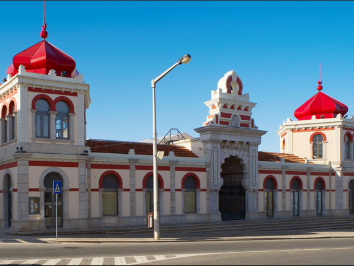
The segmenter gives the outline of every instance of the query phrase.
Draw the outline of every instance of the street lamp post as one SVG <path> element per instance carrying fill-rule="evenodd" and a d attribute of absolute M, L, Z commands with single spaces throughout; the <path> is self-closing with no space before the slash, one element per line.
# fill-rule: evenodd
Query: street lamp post
<path fill-rule="evenodd" d="M 188 53 L 182 57 L 171 67 L 155 79 L 154 78 L 151 82 L 153 97 L 153 192 L 154 212 L 154 240 L 160 240 L 159 221 L 159 213 L 158 190 L 158 183 L 157 162 L 157 146 L 156 123 L 156 106 L 155 91 L 156 83 L 160 80 L 178 65 L 182 64 L 182 63 L 186 64 L 190 61 L 191 57 Z"/>

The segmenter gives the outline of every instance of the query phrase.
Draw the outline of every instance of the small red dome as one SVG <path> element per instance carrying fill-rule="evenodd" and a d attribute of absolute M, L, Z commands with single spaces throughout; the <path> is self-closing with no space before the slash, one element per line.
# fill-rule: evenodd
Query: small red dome
<path fill-rule="evenodd" d="M 335 118 L 340 112 L 344 116 L 348 111 L 348 107 L 344 104 L 321 92 L 322 88 L 321 84 L 319 83 L 320 88 L 318 93 L 311 98 L 302 105 L 294 112 L 294 116 L 299 120 L 310 120 L 314 114 L 316 115 L 316 119 L 327 118 Z"/>
<path fill-rule="evenodd" d="M 18 54 L 14 56 L 13 60 L 13 64 L 9 66 L 7 70 L 7 74 L 11 74 L 12 76 L 16 75 L 20 65 L 24 66 L 27 72 L 37 73 L 42 74 L 48 74 L 50 70 L 54 69 L 57 76 L 62 76 L 63 71 L 67 72 L 63 76 L 70 77 L 74 70 L 75 70 L 76 64 L 73 58 L 63 52 L 45 40 L 44 40 Z"/>

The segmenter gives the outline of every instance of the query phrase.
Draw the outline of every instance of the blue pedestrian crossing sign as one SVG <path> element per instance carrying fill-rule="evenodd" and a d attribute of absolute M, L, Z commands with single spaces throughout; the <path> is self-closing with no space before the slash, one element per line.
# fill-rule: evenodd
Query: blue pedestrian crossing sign
<path fill-rule="evenodd" d="M 61 194 L 61 181 L 53 181 L 53 194 Z"/>

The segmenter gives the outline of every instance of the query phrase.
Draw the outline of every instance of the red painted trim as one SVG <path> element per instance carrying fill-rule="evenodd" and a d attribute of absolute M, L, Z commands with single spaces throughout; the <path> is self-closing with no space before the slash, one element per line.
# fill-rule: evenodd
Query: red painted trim
<path fill-rule="evenodd" d="M 282 174 L 282 171 L 270 170 L 259 170 L 258 173 L 261 174 Z"/>
<path fill-rule="evenodd" d="M 153 170 L 153 166 L 146 166 L 140 165 L 136 165 L 135 168 L 137 170 L 144 170 L 151 171 Z M 170 171 L 170 167 L 168 166 L 158 166 L 158 171 Z"/>
<path fill-rule="evenodd" d="M 216 109 L 216 107 L 213 103 L 212 107 L 212 111 L 214 109 Z"/>
<path fill-rule="evenodd" d="M 287 132 L 286 132 L 282 134 L 281 137 L 282 138 L 287 135 Z"/>
<path fill-rule="evenodd" d="M 9 98 L 16 94 L 18 91 L 16 88 L 15 90 L 14 90 L 10 93 L 2 98 L 0 101 L 0 103 L 4 102 L 5 101 Z"/>
<path fill-rule="evenodd" d="M 48 102 L 50 109 L 50 111 L 56 111 L 55 109 L 55 105 L 53 103 L 52 97 L 51 99 L 48 95 L 43 94 L 39 94 L 35 96 L 32 101 L 32 109 L 35 110 L 36 110 L 35 104 L 37 100 L 42 99 L 46 100 Z"/>
<path fill-rule="evenodd" d="M 214 117 L 214 113 L 213 115 L 208 115 L 207 118 L 209 119 Z"/>
<path fill-rule="evenodd" d="M 129 165 L 116 165 L 100 164 L 91 164 L 91 169 L 113 169 L 128 170 L 130 169 Z"/>
<path fill-rule="evenodd" d="M 123 188 L 123 184 L 121 176 L 116 172 L 114 171 L 106 171 L 100 176 L 99 183 L 99 188 L 102 189 L 103 189 L 102 182 L 103 182 L 103 178 L 107 175 L 109 174 L 113 174 L 118 180 L 118 189 L 122 189 Z"/>
<path fill-rule="evenodd" d="M 29 188 L 29 190 L 27 191 L 32 192 L 37 192 L 41 191 L 37 188 Z"/>
<path fill-rule="evenodd" d="M 296 176 L 292 177 L 292 178 L 290 182 L 290 189 L 292 189 L 292 182 L 296 179 L 298 179 L 300 183 L 300 187 L 301 191 L 303 188 L 303 184 L 302 180 L 299 176 Z"/>
<path fill-rule="evenodd" d="M 218 115 L 215 115 L 215 121 L 217 125 L 218 123 Z"/>
<path fill-rule="evenodd" d="M 130 192 L 130 189 L 123 189 L 123 192 Z"/>
<path fill-rule="evenodd" d="M 290 189 L 287 189 L 284 191 L 289 192 L 290 192 Z"/>
<path fill-rule="evenodd" d="M 263 192 L 265 190 L 261 189 L 258 189 L 259 192 Z"/>
<path fill-rule="evenodd" d="M 235 109 L 235 105 L 234 104 L 229 108 L 232 109 L 234 110 Z"/>
<path fill-rule="evenodd" d="M 239 77 L 238 76 L 236 82 L 238 83 L 239 87 L 238 95 L 242 95 L 243 87 L 242 81 L 241 81 Z"/>
<path fill-rule="evenodd" d="M 293 175 L 307 175 L 307 172 L 293 171 L 286 171 L 286 174 Z"/>
<path fill-rule="evenodd" d="M 241 110 L 241 106 L 240 105 L 237 109 L 237 110 Z"/>
<path fill-rule="evenodd" d="M 220 121 L 220 125 L 229 125 L 229 122 L 225 121 Z"/>
<path fill-rule="evenodd" d="M 13 192 L 18 192 L 18 189 L 13 189 Z"/>
<path fill-rule="evenodd" d="M 251 120 L 252 124 L 252 128 L 254 128 L 254 119 Z"/>
<path fill-rule="evenodd" d="M 175 171 L 181 171 L 196 172 L 206 172 L 206 168 L 189 167 L 188 167 L 175 167 Z"/>
<path fill-rule="evenodd" d="M 8 113 L 9 107 L 8 109 L 8 104 L 9 103 L 5 102 L 2 104 L 1 111 L 1 118 L 4 119 Z"/>
<path fill-rule="evenodd" d="M 150 172 L 146 174 L 143 179 L 143 189 L 146 189 L 146 181 L 148 177 L 153 175 L 153 172 Z M 162 177 L 159 173 L 158 175 L 159 182 L 160 184 L 159 189 L 164 189 L 164 182 Z"/>
<path fill-rule="evenodd" d="M 220 115 L 220 117 L 225 118 L 231 118 L 232 114 L 230 113 L 221 112 Z"/>
<path fill-rule="evenodd" d="M 69 191 L 76 192 L 80 191 L 79 190 L 79 188 L 70 188 Z"/>
<path fill-rule="evenodd" d="M 343 141 L 345 141 L 346 134 L 347 135 L 349 136 L 349 141 L 352 142 L 353 140 L 353 138 L 350 132 L 348 131 L 344 134 Z"/>
<path fill-rule="evenodd" d="M 240 126 L 243 127 L 247 127 L 248 129 L 249 125 L 249 124 L 244 123 L 240 123 Z"/>
<path fill-rule="evenodd" d="M 316 131 L 317 133 L 319 129 L 296 129 L 296 131 L 294 128 L 293 133 L 304 132 L 311 132 Z M 334 126 L 333 128 L 322 128 L 320 129 L 321 131 L 330 130 L 334 130 Z"/>
<path fill-rule="evenodd" d="M 228 104 L 224 104 L 222 108 L 227 109 L 228 108 L 227 105 Z"/>
<path fill-rule="evenodd" d="M 313 137 L 318 134 L 322 135 L 323 139 L 323 141 L 327 141 L 326 136 L 325 134 L 319 131 L 317 131 L 313 133 L 310 138 L 310 142 L 313 142 Z"/>
<path fill-rule="evenodd" d="M 142 189 L 135 189 L 136 192 L 142 192 L 144 190 Z"/>
<path fill-rule="evenodd" d="M 347 189 L 343 189 L 343 192 L 347 192 L 348 190 Z"/>
<path fill-rule="evenodd" d="M 166 189 L 163 191 L 170 192 L 170 189 Z"/>
<path fill-rule="evenodd" d="M 278 185 L 277 180 L 274 176 L 270 175 L 266 176 L 268 177 L 265 177 L 263 184 L 263 189 L 266 189 L 266 182 L 268 179 L 272 179 L 275 185 L 274 189 L 278 189 Z"/>
<path fill-rule="evenodd" d="M 182 192 L 182 189 L 175 189 L 175 192 Z"/>
<path fill-rule="evenodd" d="M 249 120 L 251 120 L 251 116 L 244 115 L 240 115 L 241 120 L 251 121 Z"/>
<path fill-rule="evenodd" d="M 319 180 L 321 180 L 323 185 L 322 189 L 325 190 L 326 189 L 326 185 L 325 180 L 321 177 L 317 177 L 314 182 L 314 189 L 316 189 L 316 182 Z"/>
<path fill-rule="evenodd" d="M 0 191 L 0 195 L 2 193 L 1 189 Z"/>
<path fill-rule="evenodd" d="M 17 167 L 17 162 L 11 162 L 13 163 L 3 164 L 5 165 L 0 165 L 0 170 L 3 170 L 15 167 Z"/>
<path fill-rule="evenodd" d="M 343 130 L 352 131 L 354 131 L 354 129 L 353 128 L 349 128 L 343 127 Z"/>
<path fill-rule="evenodd" d="M 75 113 L 74 110 L 74 106 L 71 100 L 68 98 L 64 96 L 60 96 L 56 98 L 55 98 L 53 103 L 55 107 L 56 105 L 59 101 L 63 101 L 68 104 L 69 108 L 69 113 Z"/>
<path fill-rule="evenodd" d="M 282 148 L 285 148 L 285 137 L 282 142 Z"/>
<path fill-rule="evenodd" d="M 69 96 L 73 96 L 77 97 L 77 92 L 72 92 L 64 91 L 54 90 L 54 91 L 50 89 L 44 89 L 38 88 L 28 87 L 28 91 L 42 93 L 51 94 L 64 95 Z"/>
<path fill-rule="evenodd" d="M 13 98 L 10 98 L 9 103 L 9 113 L 10 115 L 14 114 L 12 112 L 12 103 L 14 106 L 14 111 L 17 111 L 17 103 L 15 97 L 11 97 Z"/>
<path fill-rule="evenodd" d="M 343 176 L 354 176 L 354 173 L 343 173 Z"/>
<path fill-rule="evenodd" d="M 192 173 L 187 173 L 187 175 L 186 173 L 182 179 L 181 184 L 181 188 L 184 189 L 185 189 L 184 183 L 186 178 L 190 176 L 194 177 L 196 181 L 197 185 L 197 188 L 195 189 L 200 189 L 200 182 L 199 178 L 196 174 Z"/>
<path fill-rule="evenodd" d="M 282 189 L 278 189 L 278 192 L 282 192 Z"/>
<path fill-rule="evenodd" d="M 99 192 L 99 189 L 91 189 L 91 192 Z"/>
<path fill-rule="evenodd" d="M 248 111 L 248 107 L 245 107 L 244 111 Z"/>
<path fill-rule="evenodd" d="M 201 192 L 206 192 L 208 190 L 204 189 L 201 189 Z"/>
<path fill-rule="evenodd" d="M 78 163 L 76 162 L 65 162 L 47 161 L 29 161 L 29 166 L 37 166 L 54 167 L 78 167 Z"/>

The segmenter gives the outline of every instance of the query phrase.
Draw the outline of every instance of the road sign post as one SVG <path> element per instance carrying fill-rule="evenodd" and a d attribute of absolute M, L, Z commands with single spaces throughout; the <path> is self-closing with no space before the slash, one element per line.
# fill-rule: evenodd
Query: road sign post
<path fill-rule="evenodd" d="M 53 181 L 53 194 L 55 194 L 56 198 L 56 239 L 58 239 L 58 205 L 57 207 L 58 203 L 58 194 L 61 194 L 61 181 Z"/>

